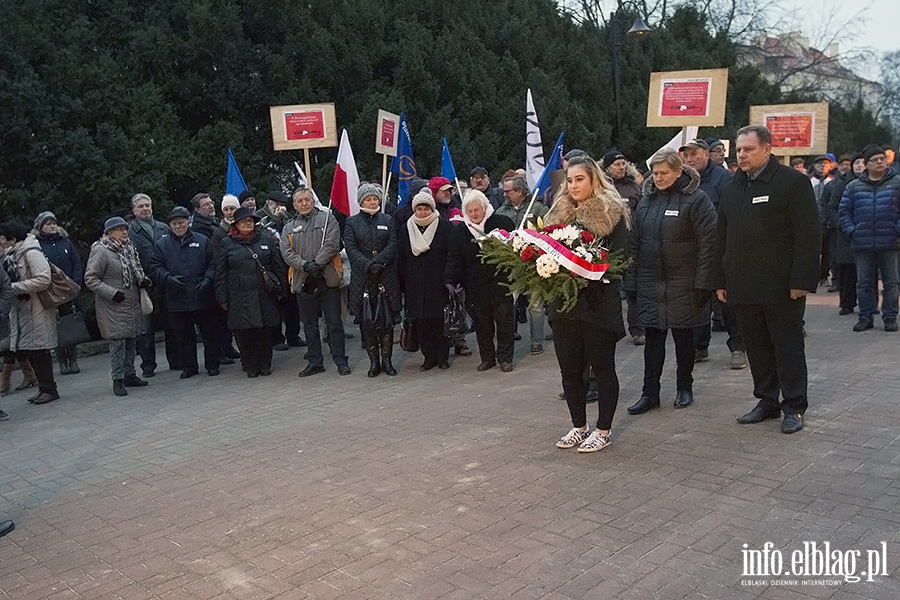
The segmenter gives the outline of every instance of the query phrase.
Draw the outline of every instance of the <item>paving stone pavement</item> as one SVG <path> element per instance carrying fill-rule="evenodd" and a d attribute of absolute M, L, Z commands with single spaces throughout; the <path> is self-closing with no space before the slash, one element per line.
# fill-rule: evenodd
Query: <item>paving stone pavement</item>
<path fill-rule="evenodd" d="M 369 379 L 357 338 L 348 342 L 354 374 L 338 378 L 335 369 L 302 381 L 295 376 L 304 364 L 301 350 L 276 353 L 273 377 L 249 380 L 233 365 L 218 376 L 179 380 L 176 372 L 162 372 L 124 399 L 111 394 L 106 356 L 82 360 L 82 374 L 57 378 L 63 399 L 40 407 L 26 404 L 27 392 L 13 393 L 1 401 L 12 420 L 0 424 L 0 513 L 15 519 L 18 528 L 0 541 L 0 599 L 306 599 L 653 598 L 900 599 L 900 384 L 897 380 L 899 334 L 849 331 L 856 317 L 838 317 L 835 294 L 812 297 L 807 313 L 811 404 L 802 433 L 781 435 L 778 420 L 742 427 L 733 419 L 753 406 L 749 371 L 730 371 L 724 333 L 714 333 L 710 362 L 695 367 L 695 406 L 674 411 L 674 351 L 670 344 L 661 409 L 636 417 L 624 411 L 640 394 L 642 351 L 624 339 L 617 351 L 622 392 L 611 447 L 595 455 L 559 450 L 552 444 L 570 425 L 564 403 L 558 400 L 559 374 L 551 344 L 543 355 L 531 357 L 526 343 L 517 344 L 515 371 L 476 373 L 477 356 L 455 359 L 450 370 L 419 373 L 420 356 L 396 352 L 400 376 Z M 866 551 L 885 549 L 878 576 L 853 583 L 840 576 L 743 576 L 745 549 L 762 551 L 767 541 L 786 569 L 805 542 L 829 543 L 847 572 L 871 570 Z"/>

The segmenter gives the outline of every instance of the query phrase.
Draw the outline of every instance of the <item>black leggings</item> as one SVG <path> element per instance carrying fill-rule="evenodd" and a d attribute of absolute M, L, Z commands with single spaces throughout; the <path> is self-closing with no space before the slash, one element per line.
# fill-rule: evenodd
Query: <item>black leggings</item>
<path fill-rule="evenodd" d="M 587 387 L 583 372 L 588 364 L 592 367 L 597 380 L 599 416 L 596 425 L 599 430 L 610 430 L 618 401 L 619 391 L 619 384 L 615 368 L 615 353 L 618 336 L 614 333 L 588 323 L 566 319 L 555 319 L 551 324 L 554 336 L 554 345 L 562 377 L 563 387 L 574 428 L 587 426 L 586 405 L 586 395 Z"/>

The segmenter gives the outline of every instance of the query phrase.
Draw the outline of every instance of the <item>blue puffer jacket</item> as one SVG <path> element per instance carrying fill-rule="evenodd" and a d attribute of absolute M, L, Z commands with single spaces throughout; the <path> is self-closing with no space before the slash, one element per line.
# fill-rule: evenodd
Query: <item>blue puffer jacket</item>
<path fill-rule="evenodd" d="M 858 179 L 850 182 L 845 189 L 839 205 L 839 217 L 841 229 L 850 236 L 853 249 L 859 251 L 882 251 L 900 248 L 898 241 L 900 237 L 900 174 L 889 166 L 882 180 L 874 182 L 869 179 L 867 172 L 863 172 Z"/>

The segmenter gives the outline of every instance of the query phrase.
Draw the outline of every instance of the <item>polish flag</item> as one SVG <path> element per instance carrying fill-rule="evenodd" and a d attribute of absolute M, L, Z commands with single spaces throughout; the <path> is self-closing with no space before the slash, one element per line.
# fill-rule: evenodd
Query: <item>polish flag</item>
<path fill-rule="evenodd" d="M 345 128 L 342 133 L 335 170 L 333 183 L 330 196 L 332 206 L 345 215 L 352 216 L 359 213 L 359 205 L 357 199 L 357 192 L 360 182 L 354 158 L 347 133 Z"/>

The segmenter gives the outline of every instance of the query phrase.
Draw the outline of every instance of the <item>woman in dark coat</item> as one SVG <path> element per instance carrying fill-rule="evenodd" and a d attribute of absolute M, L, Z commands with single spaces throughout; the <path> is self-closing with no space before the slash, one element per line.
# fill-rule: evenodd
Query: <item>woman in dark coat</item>
<path fill-rule="evenodd" d="M 512 230 L 516 227 L 509 217 L 496 214 L 487 197 L 479 190 L 469 190 L 462 201 L 464 222 L 454 226 L 452 237 L 453 241 L 447 263 L 446 279 L 450 285 L 463 285 L 466 302 L 474 318 L 481 362 L 476 369 L 481 373 L 499 364 L 503 372 L 513 371 L 512 363 L 514 348 L 515 324 L 514 303 L 507 287 L 501 286 L 496 267 L 481 262 L 479 238 L 496 229 Z M 496 352 L 494 344 L 495 325 L 497 339 Z"/>
<path fill-rule="evenodd" d="M 241 364 L 248 377 L 270 376 L 275 329 L 280 323 L 278 298 L 265 290 L 262 272 L 256 260 L 270 273 L 278 278 L 282 290 L 287 290 L 287 283 L 284 277 L 286 269 L 276 240 L 256 226 L 260 219 L 249 209 L 243 207 L 234 212 L 234 221 L 227 236 L 221 238 L 219 250 L 215 255 L 216 265 L 216 276 L 215 285 L 217 302 L 227 313 L 228 328 L 235 333 L 241 348 Z"/>
<path fill-rule="evenodd" d="M 709 300 L 713 286 L 711 275 L 716 226 L 716 212 L 707 194 L 699 189 L 700 177 L 696 170 L 684 164 L 676 151 L 666 148 L 656 153 L 650 160 L 652 176 L 644 182 L 644 195 L 635 209 L 630 251 L 635 262 L 625 276 L 625 294 L 635 301 L 638 324 L 646 329 L 644 379 L 642 397 L 627 410 L 631 414 L 641 414 L 660 405 L 660 379 L 664 363 L 667 332 L 671 329 L 676 351 L 676 408 L 685 408 L 693 402 L 692 392 L 694 356 L 693 328 L 705 324 L 709 318 Z"/>
<path fill-rule="evenodd" d="M 444 336 L 443 325 L 443 310 L 447 302 L 447 294 L 444 284 L 444 273 L 451 241 L 452 225 L 446 220 L 440 218 L 429 190 L 422 190 L 412 200 L 413 215 L 408 220 L 405 226 L 400 228 L 398 260 L 401 288 L 405 296 L 406 315 L 412 318 L 424 360 L 420 370 L 427 371 L 437 366 L 442 369 L 449 368 L 450 339 Z"/>
<path fill-rule="evenodd" d="M 593 280 L 585 287 L 580 289 L 575 307 L 569 312 L 561 313 L 556 305 L 550 307 L 549 319 L 554 335 L 554 345 L 562 377 L 563 387 L 573 426 L 571 430 L 555 443 L 558 448 L 578 447 L 578 452 L 597 452 L 611 444 L 611 425 L 618 401 L 619 385 L 615 367 L 616 343 L 626 335 L 618 286 Z M 627 250 L 630 213 L 627 205 L 601 171 L 599 164 L 590 158 L 569 161 L 564 180 L 550 211 L 544 218 L 546 224 L 572 224 L 590 231 L 610 251 Z M 587 427 L 585 367 L 592 366 L 598 385 L 598 400 L 599 416 L 593 433 Z"/>
<path fill-rule="evenodd" d="M 53 212 L 46 211 L 39 214 L 34 223 L 34 228 L 33 232 L 37 238 L 42 250 L 50 262 L 56 266 L 80 286 L 84 288 L 84 266 L 78 251 L 65 230 L 60 227 Z M 57 347 L 56 352 L 61 375 L 79 373 L 80 369 L 77 363 L 77 346 Z M 80 314 L 82 311 L 80 297 L 73 301 L 62 305 L 58 307 L 59 315 L 62 316 L 70 314 L 77 309 Z"/>
<path fill-rule="evenodd" d="M 358 190 L 360 213 L 347 219 L 345 223 L 343 241 L 351 267 L 351 277 L 348 296 L 349 313 L 357 316 L 363 343 L 371 362 L 368 377 L 375 377 L 383 370 L 389 377 L 398 374 L 392 364 L 393 331 L 395 316 L 400 312 L 399 285 L 397 279 L 397 240 L 391 217 L 380 211 L 383 192 L 381 186 L 371 183 L 363 183 Z M 383 322 L 372 324 L 365 319 L 364 301 L 375 301 L 381 291 L 383 307 L 387 309 Z"/>

